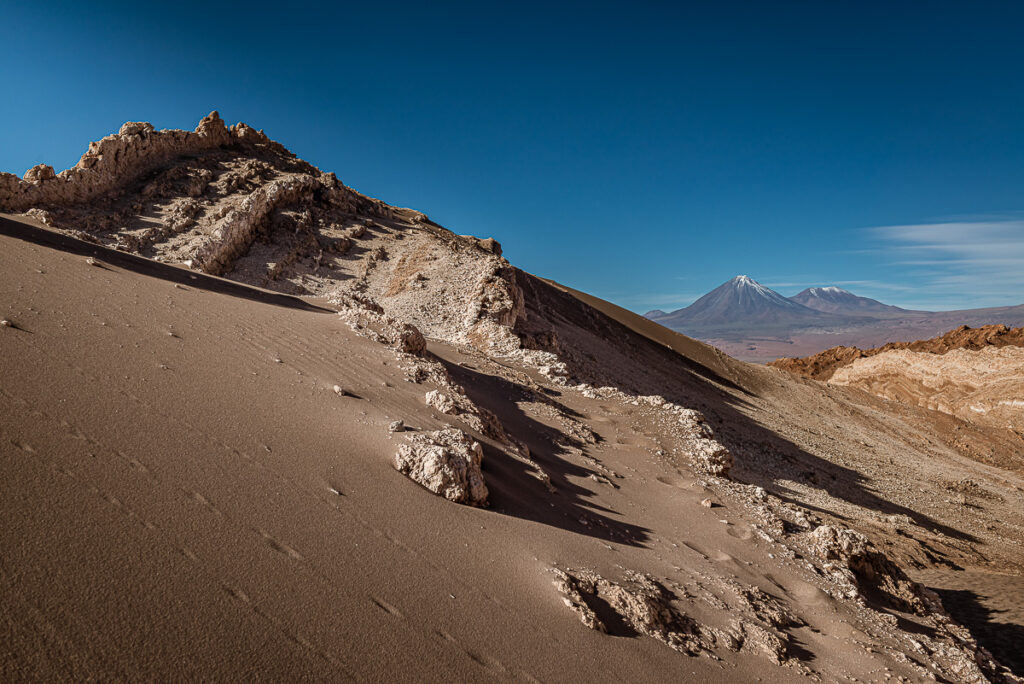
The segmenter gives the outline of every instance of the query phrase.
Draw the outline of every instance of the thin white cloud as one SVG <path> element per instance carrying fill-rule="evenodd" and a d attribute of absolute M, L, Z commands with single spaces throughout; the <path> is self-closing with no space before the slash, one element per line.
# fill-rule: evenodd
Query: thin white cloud
<path fill-rule="evenodd" d="M 779 288 L 802 288 L 810 287 L 805 283 L 808 281 L 792 282 L 779 282 L 774 281 L 770 282 L 763 282 L 762 284 L 770 288 L 776 289 Z"/>
<path fill-rule="evenodd" d="M 885 226 L 868 229 L 869 234 L 885 246 L 878 252 L 890 254 L 890 266 L 901 269 L 918 288 L 925 301 L 943 303 L 954 308 L 1019 304 L 1024 302 L 1024 219 L 1018 216 L 991 220 L 966 220 L 924 224 Z"/>
<path fill-rule="evenodd" d="M 903 283 L 897 283 L 868 279 L 862 279 L 860 280 L 841 280 L 835 281 L 835 285 L 846 288 L 869 288 L 873 290 L 883 290 L 893 292 L 907 292 L 916 290 L 919 288 Z"/>
<path fill-rule="evenodd" d="M 656 293 L 621 296 L 608 294 L 594 293 L 598 296 L 613 302 L 628 309 L 644 312 L 655 309 L 670 311 L 687 306 L 706 293 Z"/>

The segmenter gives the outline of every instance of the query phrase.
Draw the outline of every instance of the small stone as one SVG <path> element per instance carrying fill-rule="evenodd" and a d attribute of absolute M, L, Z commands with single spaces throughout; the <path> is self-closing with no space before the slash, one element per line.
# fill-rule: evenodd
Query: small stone
<path fill-rule="evenodd" d="M 406 428 L 403 421 L 399 420 L 390 423 L 388 427 L 389 431 L 393 433 L 398 432 L 404 432 Z"/>
<path fill-rule="evenodd" d="M 334 385 L 333 388 L 334 393 L 338 395 L 339 396 L 344 396 L 347 394 L 345 390 L 340 386 L 338 385 Z"/>
<path fill-rule="evenodd" d="M 2 319 L 4 320 L 0 320 L 0 326 L 7 327 L 13 327 L 13 323 L 10 320 L 6 319 Z"/>
<path fill-rule="evenodd" d="M 99 266 L 99 262 L 95 259 L 93 257 L 89 257 L 86 259 L 86 263 L 91 266 Z"/>
<path fill-rule="evenodd" d="M 708 508 L 712 508 L 714 504 L 710 498 L 705 498 L 700 502 L 703 507 Z"/>

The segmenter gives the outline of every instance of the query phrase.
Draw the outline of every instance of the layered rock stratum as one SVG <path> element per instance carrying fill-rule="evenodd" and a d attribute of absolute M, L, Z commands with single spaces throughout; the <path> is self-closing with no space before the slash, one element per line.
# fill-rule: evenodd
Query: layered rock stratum
<path fill-rule="evenodd" d="M 871 349 L 836 347 L 803 359 L 783 358 L 770 364 L 804 376 L 838 385 L 857 387 L 878 396 L 951 414 L 967 421 L 1024 432 L 1024 328 L 991 325 L 978 328 L 960 327 L 935 338 L 910 342 L 895 342 Z"/>
<path fill-rule="evenodd" d="M 417 212 L 364 196 L 242 123 L 229 127 L 213 112 L 192 131 L 160 131 L 136 122 L 92 145 L 77 166 L 58 174 L 44 165 L 1 180 L 0 225 L 3 305 L 0 430 L 3 460 L 0 594 L 5 606 L 0 667 L 4 679 L 272 678 L 494 680 L 884 681 L 1020 681 L 1012 630 L 976 620 L 976 603 L 1011 611 L 1024 543 L 1024 451 L 1019 435 L 741 362 L 617 307 L 514 268 L 495 239 L 453 234 Z M 964 597 L 983 574 L 991 596 Z"/>

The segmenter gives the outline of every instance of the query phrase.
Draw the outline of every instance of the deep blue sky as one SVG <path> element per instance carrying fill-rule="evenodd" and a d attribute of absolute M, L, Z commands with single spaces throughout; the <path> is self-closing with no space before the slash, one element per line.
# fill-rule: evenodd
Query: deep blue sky
<path fill-rule="evenodd" d="M 454 231 L 499 238 L 510 261 L 521 267 L 637 310 L 678 308 L 737 273 L 745 273 L 789 295 L 806 286 L 836 284 L 892 304 L 935 309 L 1023 303 L 1024 288 L 1024 2 L 959 2 L 507 3 L 324 3 L 279 3 L 230 6 L 226 3 L 4 3 L 0 34 L 0 169 L 19 173 L 42 161 L 62 169 L 75 163 L 88 144 L 131 120 L 148 120 L 158 127 L 190 128 L 213 108 L 229 122 L 246 121 L 355 188 L 394 204 L 417 208 Z"/>

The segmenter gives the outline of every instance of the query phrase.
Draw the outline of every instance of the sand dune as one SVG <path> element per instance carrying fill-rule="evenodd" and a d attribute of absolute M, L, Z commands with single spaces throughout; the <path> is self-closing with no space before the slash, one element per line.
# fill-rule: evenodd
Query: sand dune
<path fill-rule="evenodd" d="M 1016 679 L 975 642 L 1012 656 L 1008 645 L 984 631 L 991 618 L 958 612 L 973 634 L 943 614 L 938 598 L 910 577 L 947 591 L 970 572 L 1007 576 L 1019 569 L 1024 488 L 1019 437 L 742 362 L 599 300 L 517 270 L 500 257 L 500 246 L 451 234 L 418 214 L 371 201 L 298 194 L 260 221 L 233 261 L 191 262 L 203 272 L 174 266 L 244 219 L 244 195 L 217 185 L 201 203 L 236 208 L 172 236 L 174 255 L 156 242 L 135 251 L 114 224 L 97 224 L 78 241 L 69 220 L 89 214 L 92 198 L 43 206 L 52 226 L 0 216 L 0 315 L 11 324 L 0 328 L 0 456 L 3 460 L 0 583 L 3 605 L 0 669 L 5 680 L 102 679 L 268 679 L 628 681 L 886 680 L 995 681 Z M 488 506 L 460 506 L 396 471 L 395 456 L 411 438 L 451 427 L 481 445 Z M 343 228 L 351 244 L 337 258 L 282 242 L 293 219 L 316 241 Z M 163 155 L 145 174 L 168 173 L 184 161 Z"/>

